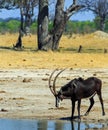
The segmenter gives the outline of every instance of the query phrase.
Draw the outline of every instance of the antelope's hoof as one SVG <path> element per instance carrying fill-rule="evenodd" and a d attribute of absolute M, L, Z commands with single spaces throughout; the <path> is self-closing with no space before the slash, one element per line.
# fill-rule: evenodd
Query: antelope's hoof
<path fill-rule="evenodd" d="M 72 121 L 75 119 L 72 115 L 70 118 L 71 122 Z"/>
<path fill-rule="evenodd" d="M 105 116 L 105 112 L 101 115 Z"/>
<path fill-rule="evenodd" d="M 83 115 L 86 116 L 90 113 L 87 112 Z"/>

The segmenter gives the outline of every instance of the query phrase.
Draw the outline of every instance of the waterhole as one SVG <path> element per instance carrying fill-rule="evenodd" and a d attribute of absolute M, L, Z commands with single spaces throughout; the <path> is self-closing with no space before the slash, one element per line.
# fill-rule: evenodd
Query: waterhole
<path fill-rule="evenodd" d="M 76 122 L 78 121 L 74 122 L 61 120 L 34 120 L 20 119 L 22 120 L 14 119 L 0 119 L 0 130 L 99 130 L 97 129 L 102 130 L 107 130 L 108 128 L 108 124 L 106 123 L 92 123 Z"/>

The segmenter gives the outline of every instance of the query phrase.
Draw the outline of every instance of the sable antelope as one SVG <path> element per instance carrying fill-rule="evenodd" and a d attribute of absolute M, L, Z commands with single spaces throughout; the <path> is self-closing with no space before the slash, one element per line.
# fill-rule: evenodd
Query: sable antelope
<path fill-rule="evenodd" d="M 90 77 L 84 80 L 83 78 L 77 78 L 76 80 L 76 78 L 72 80 L 65 85 L 61 87 L 61 88 L 57 93 L 55 86 L 56 88 L 56 81 L 58 77 L 64 70 L 61 70 L 55 77 L 53 83 L 53 85 L 51 85 L 51 80 L 53 75 L 56 70 L 57 72 L 57 69 L 53 71 L 50 76 L 49 81 L 49 87 L 52 93 L 55 97 L 56 101 L 56 107 L 59 107 L 59 101 L 65 99 L 71 99 L 72 105 L 72 112 L 71 119 L 74 119 L 74 117 L 75 103 L 77 100 L 78 104 L 77 108 L 78 110 L 78 117 L 80 120 L 80 111 L 81 99 L 85 98 L 89 98 L 90 102 L 90 105 L 88 109 L 85 114 L 86 115 L 88 115 L 90 111 L 94 104 L 94 97 L 96 93 L 98 96 L 101 104 L 102 110 L 102 115 L 105 115 L 104 107 L 103 102 L 102 96 L 101 92 L 102 82 L 101 80 L 95 77 Z"/>

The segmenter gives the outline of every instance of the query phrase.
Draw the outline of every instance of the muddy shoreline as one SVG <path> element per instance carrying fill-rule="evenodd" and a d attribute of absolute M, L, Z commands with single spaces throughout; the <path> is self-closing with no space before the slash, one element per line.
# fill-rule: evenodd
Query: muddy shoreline
<path fill-rule="evenodd" d="M 0 69 L 0 118 L 7 118 L 28 119 L 70 119 L 67 117 L 70 117 L 71 113 L 71 104 L 70 100 L 66 100 L 62 101 L 59 109 L 55 108 L 55 103 L 54 98 L 50 91 L 48 87 L 48 79 L 50 75 L 53 70 L 51 69 Z M 77 68 L 79 69 L 68 69 L 63 72 L 59 77 L 57 81 L 57 89 L 64 84 L 68 82 L 72 79 L 74 78 L 81 77 L 86 78 L 91 76 L 95 76 L 101 79 L 103 83 L 102 92 L 104 103 L 106 115 L 102 116 L 101 108 L 99 100 L 97 96 L 95 96 L 95 104 L 93 108 L 88 116 L 82 116 L 82 120 L 85 121 L 108 122 L 108 73 L 108 69 L 101 69 L 103 68 L 97 69 L 81 69 Z M 81 115 L 83 115 L 86 111 L 89 105 L 89 101 L 88 99 L 84 99 L 83 101 L 82 99 L 81 110 Z M 77 114 L 77 107 L 75 111 L 75 117 Z"/>

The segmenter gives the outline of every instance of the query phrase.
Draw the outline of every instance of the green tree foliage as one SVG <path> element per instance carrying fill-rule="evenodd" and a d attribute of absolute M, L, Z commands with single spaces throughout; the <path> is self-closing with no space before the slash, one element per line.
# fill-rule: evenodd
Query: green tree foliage
<path fill-rule="evenodd" d="M 67 23 L 65 32 L 69 34 L 76 33 L 90 33 L 96 30 L 96 27 L 94 22 L 92 21 L 93 22 L 89 21 L 68 21 L 68 23 Z"/>
<path fill-rule="evenodd" d="M 7 29 L 10 30 L 8 31 L 12 33 L 13 31 L 13 33 L 18 32 L 18 29 L 20 25 L 20 22 L 16 20 L 12 20 L 8 22 L 7 23 Z"/>
<path fill-rule="evenodd" d="M 0 31 L 2 34 L 7 32 L 11 33 L 15 33 L 18 32 L 19 24 L 20 26 L 20 21 L 16 20 L 8 20 L 10 21 L 6 21 L 0 22 Z"/>
<path fill-rule="evenodd" d="M 31 32 L 32 34 L 36 34 L 37 32 L 37 22 L 34 21 L 30 27 Z"/>
<path fill-rule="evenodd" d="M 105 31 L 108 32 L 108 20 L 106 20 L 106 22 Z"/>
<path fill-rule="evenodd" d="M 71 35 L 73 33 L 82 33 L 82 34 L 94 32 L 94 31 L 98 30 L 98 25 L 99 27 L 98 21 L 98 17 L 93 21 L 68 21 L 66 25 L 64 34 L 68 34 Z M 20 24 L 20 21 L 18 20 L 10 20 L 8 21 L 1 21 L 0 24 L 0 33 L 7 33 L 5 32 L 14 33 L 18 33 Z M 37 32 L 37 22 L 34 20 L 30 28 L 32 34 L 36 34 Z M 51 30 L 53 26 L 53 22 L 51 20 L 49 23 L 49 31 Z M 106 24 L 105 32 L 108 32 L 108 21 L 107 19 Z"/>

